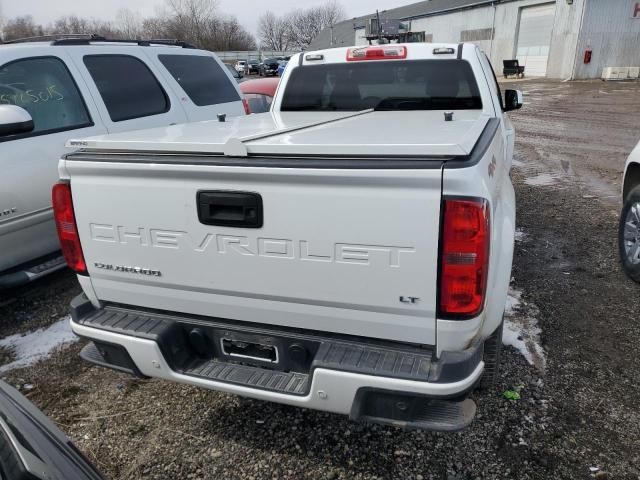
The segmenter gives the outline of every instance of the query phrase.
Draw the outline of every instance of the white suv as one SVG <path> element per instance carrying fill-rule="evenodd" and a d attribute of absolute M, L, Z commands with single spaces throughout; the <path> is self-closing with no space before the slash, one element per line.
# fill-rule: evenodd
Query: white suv
<path fill-rule="evenodd" d="M 57 161 L 65 152 L 65 141 L 73 138 L 213 119 L 219 114 L 232 116 L 245 114 L 239 89 L 229 72 L 213 53 L 196 49 L 184 43 L 138 42 L 108 41 L 99 37 L 87 36 L 40 41 L 18 42 L 0 45 L 0 165 L 2 169 L 2 185 L 0 189 L 0 288 L 19 285 L 64 266 L 56 236 L 50 198 L 51 186 L 57 179 Z"/>
<path fill-rule="evenodd" d="M 235 65 L 235 70 L 239 73 L 240 73 L 244 74 L 246 69 L 246 61 L 242 60 L 239 60 Z"/>

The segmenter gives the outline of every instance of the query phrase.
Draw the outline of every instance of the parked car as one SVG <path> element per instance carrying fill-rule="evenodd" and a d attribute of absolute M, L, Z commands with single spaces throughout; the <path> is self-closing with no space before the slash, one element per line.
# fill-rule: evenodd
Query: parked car
<path fill-rule="evenodd" d="M 231 116 L 244 114 L 238 87 L 216 56 L 209 52 L 195 49 L 181 43 L 170 45 L 145 42 L 111 42 L 93 37 L 84 36 L 77 38 L 61 38 L 57 40 L 20 42 L 0 45 L 0 158 L 2 162 L 2 187 L 0 191 L 0 288 L 19 285 L 64 267 L 56 234 L 51 206 L 50 187 L 57 179 L 57 159 L 67 151 L 64 146 L 68 138 L 109 133 L 211 119 L 221 112 Z"/>
<path fill-rule="evenodd" d="M 630 279 L 640 283 L 640 141 L 628 158 L 626 165 L 623 183 L 622 201 L 623 205 L 622 211 L 620 217 L 618 241 L 620 257 L 622 262 L 623 269 Z"/>
<path fill-rule="evenodd" d="M 247 68 L 246 73 L 249 75 L 254 74 L 258 74 L 259 72 L 260 66 L 260 62 L 257 60 L 249 60 L 247 63 Z"/>
<path fill-rule="evenodd" d="M 236 70 L 235 67 L 228 64 L 225 64 L 231 75 L 236 81 L 237 83 L 241 83 L 246 80 L 245 79 L 243 73 Z"/>
<path fill-rule="evenodd" d="M 72 302 L 72 330 L 90 341 L 82 358 L 130 373 L 161 378 L 272 401 L 349 415 L 355 420 L 437 430 L 458 430 L 470 424 L 477 408 L 469 395 L 478 385 L 492 386 L 499 368 L 503 315 L 510 281 L 515 229 L 515 196 L 510 177 L 515 131 L 505 112 L 522 107 L 522 93 L 509 89 L 502 95 L 486 55 L 473 44 L 438 45 L 411 43 L 306 52 L 294 57 L 276 92 L 270 114 L 80 139 L 83 149 L 60 160 L 61 181 L 53 189 L 56 218 L 67 258 L 85 292 Z M 127 182 L 113 182 L 126 174 Z"/>
<path fill-rule="evenodd" d="M 288 61 L 286 60 L 280 60 L 279 63 L 277 71 L 277 76 L 282 76 L 285 70 L 288 63 Z"/>
<path fill-rule="evenodd" d="M 259 76 L 273 76 L 277 75 L 278 68 L 279 64 L 279 60 L 276 58 L 268 58 L 263 61 L 260 65 Z"/>
<path fill-rule="evenodd" d="M 104 478 L 72 442 L 37 408 L 15 389 L 4 382 L 0 380 L 0 479 L 8 480 L 100 480 Z"/>
<path fill-rule="evenodd" d="M 248 103 L 248 106 L 251 113 L 263 113 L 269 111 L 279 83 L 279 78 L 262 78 L 260 79 L 248 80 L 240 84 L 240 89 Z"/>
<path fill-rule="evenodd" d="M 244 75 L 246 68 L 246 64 L 248 63 L 244 60 L 238 60 L 235 65 L 234 67 L 237 72 L 242 74 L 243 75 Z"/>

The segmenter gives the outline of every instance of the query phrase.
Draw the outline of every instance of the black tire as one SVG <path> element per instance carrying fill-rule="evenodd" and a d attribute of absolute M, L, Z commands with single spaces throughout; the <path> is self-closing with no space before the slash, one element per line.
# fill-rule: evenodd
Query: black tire
<path fill-rule="evenodd" d="M 478 386 L 482 390 L 492 390 L 495 386 L 499 373 L 502 348 L 502 339 L 504 322 L 503 321 L 493 334 L 485 340 L 484 349 L 483 360 L 485 364 L 483 375 Z"/>
<path fill-rule="evenodd" d="M 635 225 L 636 231 L 640 233 L 640 218 L 637 217 L 640 215 L 640 185 L 638 185 L 628 194 L 624 202 L 620 217 L 618 236 L 618 241 L 619 253 L 622 267 L 627 276 L 636 282 L 640 283 L 640 258 L 636 259 L 637 255 L 631 255 L 627 252 L 627 248 L 625 240 L 625 228 L 628 221 Z M 640 236 L 636 236 L 636 242 L 640 245 Z M 635 207 L 637 213 L 635 216 L 631 210 Z"/>

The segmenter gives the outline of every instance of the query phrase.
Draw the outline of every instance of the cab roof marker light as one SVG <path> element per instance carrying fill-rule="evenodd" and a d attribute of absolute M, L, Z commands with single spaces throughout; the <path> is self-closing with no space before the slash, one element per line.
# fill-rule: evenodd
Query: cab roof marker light
<path fill-rule="evenodd" d="M 305 56 L 305 60 L 310 61 L 317 61 L 322 60 L 324 59 L 324 55 L 320 54 L 309 54 Z"/>
<path fill-rule="evenodd" d="M 387 45 L 381 46 L 371 46 L 351 48 L 347 50 L 347 61 L 385 60 L 398 59 L 406 59 L 407 55 L 407 46 Z"/>
<path fill-rule="evenodd" d="M 455 50 L 454 48 L 446 47 L 448 48 L 442 47 L 440 48 L 436 48 L 433 50 L 433 54 L 435 55 L 450 54 L 455 54 Z"/>

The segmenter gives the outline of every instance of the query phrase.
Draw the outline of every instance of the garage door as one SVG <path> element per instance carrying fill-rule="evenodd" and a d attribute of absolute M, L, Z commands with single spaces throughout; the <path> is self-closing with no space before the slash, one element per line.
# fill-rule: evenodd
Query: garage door
<path fill-rule="evenodd" d="M 546 71 L 552 32 L 555 15 L 555 4 L 545 4 L 545 5 L 523 8 L 521 12 L 517 46 L 517 58 L 520 64 L 525 66 L 525 72 L 526 76 L 546 76 Z"/>

